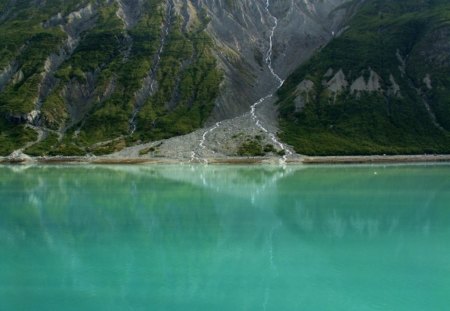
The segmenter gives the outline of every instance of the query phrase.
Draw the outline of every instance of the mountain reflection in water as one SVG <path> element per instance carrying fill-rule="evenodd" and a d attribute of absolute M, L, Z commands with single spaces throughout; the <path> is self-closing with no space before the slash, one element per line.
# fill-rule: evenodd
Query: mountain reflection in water
<path fill-rule="evenodd" d="M 350 310 L 377 310 L 381 309 L 412 310 L 437 309 L 442 306 L 450 289 L 450 249 L 450 165 L 381 166 L 322 166 L 316 167 L 167 165 L 159 166 L 0 166 L 0 181 L 0 309 L 120 310 L 145 308 L 150 305 L 157 310 L 289 310 L 297 308 L 304 310 Z"/>

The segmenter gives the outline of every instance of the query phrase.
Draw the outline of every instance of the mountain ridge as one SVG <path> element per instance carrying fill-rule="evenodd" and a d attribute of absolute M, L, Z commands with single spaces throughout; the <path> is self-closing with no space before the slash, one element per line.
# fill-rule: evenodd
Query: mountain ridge
<path fill-rule="evenodd" d="M 60 155 L 105 154 L 142 142 L 160 140 L 189 133 L 205 125 L 245 114 L 253 103 L 268 89 L 275 90 L 271 74 L 264 61 L 272 19 L 265 7 L 269 2 L 249 0 L 235 2 L 225 1 L 147 0 L 65 1 L 55 0 L 26 2 L 11 0 L 3 2 L 0 14 L 2 39 L 5 44 L 0 56 L 2 72 L 0 78 L 0 106 L 3 155 L 19 149 L 31 155 Z M 330 30 L 319 21 L 325 21 L 327 14 L 346 0 L 332 0 L 311 4 L 307 1 L 279 1 L 270 7 L 280 22 L 275 40 L 273 61 L 284 76 L 330 37 Z M 288 60 L 279 53 L 292 54 L 290 50 L 304 41 L 306 35 L 313 43 L 303 49 L 306 54 L 294 62 Z M 292 31 L 292 14 L 307 26 L 302 33 Z M 284 38 L 287 33 L 290 39 L 299 36 L 296 44 L 283 45 L 277 38 Z M 330 26 L 340 23 L 338 17 Z"/>
<path fill-rule="evenodd" d="M 438 0 L 389 2 L 378 0 L 331 0 L 321 1 L 299 0 L 266 1 L 198 0 L 144 0 L 24 1 L 8 0 L 0 3 L 0 41 L 4 42 L 0 52 L 0 154 L 6 155 L 14 151 L 35 155 L 99 155 L 117 152 L 134 156 L 199 158 L 222 156 L 274 154 L 284 158 L 294 152 L 302 154 L 448 153 L 448 97 L 446 28 L 433 32 L 433 25 L 448 22 L 447 3 Z M 286 82 L 274 97 L 279 84 L 278 78 Z"/>

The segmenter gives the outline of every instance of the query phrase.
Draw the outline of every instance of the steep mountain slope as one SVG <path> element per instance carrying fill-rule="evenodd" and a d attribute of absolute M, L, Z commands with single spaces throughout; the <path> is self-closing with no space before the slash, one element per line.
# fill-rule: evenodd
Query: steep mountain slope
<path fill-rule="evenodd" d="M 269 2 L 256 0 L 235 1 L 231 0 L 91 0 L 73 1 L 51 0 L 42 1 L 2 0 L 0 6 L 0 154 L 6 155 L 17 149 L 32 155 L 80 155 L 88 153 L 103 154 L 142 142 L 154 141 L 188 133 L 209 123 L 237 116 L 249 111 L 253 102 L 278 88 L 267 65 L 268 59 L 282 79 L 341 29 L 344 22 L 353 12 L 360 1 L 338 0 L 315 1 L 307 0 L 276 1 L 269 6 Z"/>
<path fill-rule="evenodd" d="M 183 27 L 181 18 L 175 14 L 174 3 L 169 0 L 70 1 L 7 1 L 2 10 L 0 29 L 2 46 L 0 64 L 3 69 L 0 79 L 1 146 L 3 154 L 10 152 L 28 141 L 34 141 L 37 132 L 41 141 L 24 151 L 30 154 L 84 154 L 88 152 L 102 153 L 123 147 L 126 142 L 164 138 L 187 133 L 201 126 L 210 114 L 221 82 L 221 74 L 211 51 L 212 42 L 204 30 L 207 23 L 207 17 L 200 15 L 187 28 Z"/>
<path fill-rule="evenodd" d="M 273 49 L 271 53 L 273 67 L 278 75 L 284 79 L 296 68 L 310 57 L 316 49 L 325 44 L 332 38 L 332 32 L 337 33 L 343 28 L 348 17 L 352 15 L 361 1 L 339 0 L 326 0 L 322 1 L 304 0 L 212 0 L 199 0 L 200 5 L 206 8 L 211 20 L 208 29 L 219 49 L 217 56 L 226 76 L 224 88 L 220 95 L 214 114 L 216 120 L 237 116 L 248 111 L 251 105 L 269 90 L 274 90 L 276 84 L 270 71 L 266 65 L 265 60 L 269 46 L 269 35 L 274 25 L 273 16 L 277 19 L 276 27 L 273 39 Z M 268 13 L 266 7 L 270 8 Z"/>
<path fill-rule="evenodd" d="M 350 23 L 347 30 L 292 74 L 278 93 L 281 116 L 282 139 L 293 146 L 297 152 L 310 155 L 349 154 L 450 153 L 450 3 L 442 0 L 403 0 L 399 1 L 373 0 L 366 2 Z"/>

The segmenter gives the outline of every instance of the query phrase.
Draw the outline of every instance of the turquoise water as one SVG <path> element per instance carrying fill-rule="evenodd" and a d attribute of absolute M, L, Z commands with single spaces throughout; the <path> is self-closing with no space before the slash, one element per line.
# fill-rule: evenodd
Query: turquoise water
<path fill-rule="evenodd" d="M 0 310 L 304 310 L 450 310 L 450 165 L 412 166 L 355 166 L 289 167 L 199 166 L 38 166 L 34 167 L 0 166 Z"/>

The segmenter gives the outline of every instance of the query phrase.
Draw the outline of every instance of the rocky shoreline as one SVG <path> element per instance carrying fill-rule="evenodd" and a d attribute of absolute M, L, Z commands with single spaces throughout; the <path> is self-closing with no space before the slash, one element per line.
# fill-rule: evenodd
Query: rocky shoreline
<path fill-rule="evenodd" d="M 383 163 L 387 164 L 406 163 L 427 163 L 450 162 L 450 155 L 396 155 L 392 156 L 384 155 L 360 156 L 300 156 L 289 158 L 284 162 L 278 157 L 226 157 L 210 158 L 193 161 L 186 158 L 172 158 L 156 157 L 152 158 L 146 157 L 124 157 L 98 156 L 69 156 L 65 157 L 61 156 L 49 157 L 30 157 L 24 154 L 17 154 L 6 157 L 0 157 L 0 164 L 96 164 L 100 165 L 133 164 L 229 164 L 240 165 L 263 164 L 285 164 L 289 165 L 302 164 L 306 165 L 323 164 L 378 164 Z"/>

